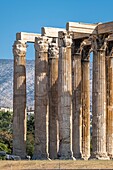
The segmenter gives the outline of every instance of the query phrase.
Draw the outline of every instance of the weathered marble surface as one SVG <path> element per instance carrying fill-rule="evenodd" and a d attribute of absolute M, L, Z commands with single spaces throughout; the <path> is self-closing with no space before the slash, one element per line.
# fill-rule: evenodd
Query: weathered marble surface
<path fill-rule="evenodd" d="M 19 40 L 17 41 L 15 41 L 13 46 L 14 62 L 14 75 L 13 98 L 13 154 L 16 155 L 20 156 L 21 158 L 25 158 L 26 154 L 26 117 L 26 50 L 27 46 L 25 42 L 26 41 Z"/>

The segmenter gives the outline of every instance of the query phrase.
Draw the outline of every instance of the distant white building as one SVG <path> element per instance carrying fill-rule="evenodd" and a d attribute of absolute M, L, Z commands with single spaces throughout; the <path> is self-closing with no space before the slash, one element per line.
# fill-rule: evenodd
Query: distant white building
<path fill-rule="evenodd" d="M 31 108 L 27 108 L 27 111 L 28 121 L 33 114 L 34 116 L 34 110 Z"/>
<path fill-rule="evenodd" d="M 0 111 L 7 112 L 13 112 L 13 109 L 8 107 L 0 107 Z"/>

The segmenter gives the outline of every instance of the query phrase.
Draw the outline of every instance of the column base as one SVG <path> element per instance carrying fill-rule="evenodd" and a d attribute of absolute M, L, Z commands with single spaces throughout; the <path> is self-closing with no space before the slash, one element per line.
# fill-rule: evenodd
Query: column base
<path fill-rule="evenodd" d="M 13 155 L 18 156 L 23 160 L 25 160 L 27 155 L 26 153 L 22 153 L 22 151 L 18 152 L 17 150 L 17 152 L 15 151 L 14 150 Z"/>
<path fill-rule="evenodd" d="M 76 160 L 73 156 L 71 157 L 67 157 L 63 156 L 58 158 L 60 159 L 58 160 Z"/>
<path fill-rule="evenodd" d="M 81 160 L 89 160 L 89 157 L 82 157 Z"/>
<path fill-rule="evenodd" d="M 81 159 L 84 160 L 88 160 L 90 157 L 90 155 L 82 155 Z"/>
<path fill-rule="evenodd" d="M 52 160 L 46 155 L 42 155 L 34 154 L 32 159 L 35 160 Z"/>
<path fill-rule="evenodd" d="M 108 153 L 108 157 L 112 160 L 113 160 L 113 154 Z"/>
<path fill-rule="evenodd" d="M 68 151 L 68 152 L 61 153 L 63 152 L 58 152 L 58 159 L 63 160 L 76 160 L 74 156 L 73 158 L 73 154 L 72 151 Z"/>
<path fill-rule="evenodd" d="M 89 159 L 89 160 L 93 159 L 94 160 L 110 160 L 109 155 L 108 157 L 107 153 L 95 153 L 93 154 L 92 154 L 90 158 Z"/>
<path fill-rule="evenodd" d="M 58 157 L 49 157 L 50 160 L 54 160 L 58 159 Z"/>
<path fill-rule="evenodd" d="M 77 160 L 81 160 L 82 158 L 81 153 L 77 154 L 73 154 L 74 158 Z"/>
<path fill-rule="evenodd" d="M 42 158 L 34 156 L 33 156 L 32 160 L 52 160 L 49 158 Z"/>

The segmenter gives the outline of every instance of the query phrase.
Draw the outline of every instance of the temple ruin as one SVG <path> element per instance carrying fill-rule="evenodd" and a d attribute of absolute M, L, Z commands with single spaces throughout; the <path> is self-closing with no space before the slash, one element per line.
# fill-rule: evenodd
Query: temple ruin
<path fill-rule="evenodd" d="M 85 159 L 83 160 L 92 159 L 108 160 L 113 157 L 113 22 L 93 24 L 88 24 L 73 22 L 68 22 L 65 29 L 44 27 L 41 30 L 41 34 L 26 33 L 22 32 L 16 34 L 16 40 L 13 45 L 14 63 L 14 84 L 13 109 L 14 113 L 13 122 L 13 154 L 21 156 L 24 159 L 26 155 L 26 57 L 27 43 L 29 42 L 34 43 L 35 53 L 35 98 L 34 96 L 35 104 L 35 146 L 33 159 L 42 159 L 40 160 L 49 159 Z M 90 126 L 90 68 L 89 70 L 90 62 L 90 53 L 93 52 L 92 93 L 92 153 L 90 150 L 90 141 L 91 139 Z"/>

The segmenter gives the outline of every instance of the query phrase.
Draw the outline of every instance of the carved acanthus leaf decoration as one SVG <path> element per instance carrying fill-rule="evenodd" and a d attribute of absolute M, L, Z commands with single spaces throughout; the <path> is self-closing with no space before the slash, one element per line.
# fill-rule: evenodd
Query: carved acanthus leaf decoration
<path fill-rule="evenodd" d="M 59 40 L 58 38 L 59 43 L 59 47 L 62 47 L 60 46 L 65 47 L 71 47 L 72 43 L 72 35 L 70 33 L 62 31 L 63 32 L 59 32 Z"/>
<path fill-rule="evenodd" d="M 41 36 L 35 39 L 35 43 L 34 47 L 35 45 L 35 50 L 40 53 L 43 52 L 41 53 L 46 52 L 48 52 L 48 38 L 43 36 Z"/>
<path fill-rule="evenodd" d="M 27 45 L 25 41 L 19 40 L 17 41 L 15 41 L 13 47 L 13 52 L 14 56 L 25 56 L 26 55 Z"/>
<path fill-rule="evenodd" d="M 113 41 L 108 41 L 107 43 L 107 47 L 106 54 L 107 56 L 111 56 L 112 58 L 113 54 Z"/>
<path fill-rule="evenodd" d="M 49 44 L 49 58 L 58 58 L 59 54 L 59 49 L 57 43 L 53 43 L 53 42 Z"/>
<path fill-rule="evenodd" d="M 107 47 L 108 40 L 108 36 L 104 35 L 93 35 L 89 37 L 90 42 L 91 40 L 92 47 L 91 45 L 91 50 L 97 52 L 98 50 L 102 50 L 105 51 Z"/>

